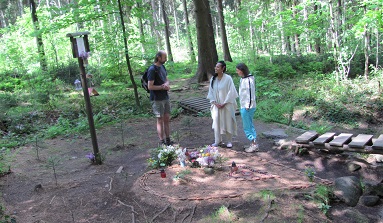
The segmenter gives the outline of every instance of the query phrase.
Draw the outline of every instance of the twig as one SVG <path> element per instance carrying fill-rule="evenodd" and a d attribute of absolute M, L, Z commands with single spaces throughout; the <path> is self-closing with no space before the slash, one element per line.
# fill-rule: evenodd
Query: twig
<path fill-rule="evenodd" d="M 259 222 L 263 223 L 266 218 L 267 218 L 269 213 L 271 209 L 272 204 L 274 200 L 272 199 L 270 199 L 270 195 L 268 195 L 269 203 L 268 209 L 267 209 L 265 214 L 261 221 Z"/>
<path fill-rule="evenodd" d="M 189 212 L 182 220 L 181 223 L 183 223 L 185 220 L 190 214 Z"/>
<path fill-rule="evenodd" d="M 191 223 L 192 221 L 192 219 L 194 215 L 197 205 L 195 205 L 191 213 L 191 217 L 189 222 Z"/>
<path fill-rule="evenodd" d="M 174 208 L 173 209 L 174 212 L 173 217 L 173 222 L 176 223 L 176 221 L 177 215 L 183 211 L 183 208 L 179 209 L 181 210 Z"/>
<path fill-rule="evenodd" d="M 114 178 L 110 177 L 111 179 L 109 185 L 109 190 L 108 191 L 110 192 L 112 188 L 112 185 L 113 179 Z"/>
<path fill-rule="evenodd" d="M 51 204 L 56 196 L 56 194 L 51 200 L 49 204 Z"/>
<path fill-rule="evenodd" d="M 155 218 L 156 218 L 165 211 L 166 211 L 166 210 L 170 205 L 169 203 L 163 210 L 158 213 L 152 218 L 151 222 L 153 222 Z"/>
<path fill-rule="evenodd" d="M 136 203 L 143 213 L 145 220 L 146 222 L 147 218 L 144 210 L 135 199 L 132 200 Z"/>
<path fill-rule="evenodd" d="M 134 211 L 134 207 L 130 205 L 128 205 L 119 200 L 117 200 L 119 203 L 123 205 L 131 208 L 132 214 L 132 223 L 135 223 L 135 218 L 134 213 L 138 214 L 138 213 Z"/>

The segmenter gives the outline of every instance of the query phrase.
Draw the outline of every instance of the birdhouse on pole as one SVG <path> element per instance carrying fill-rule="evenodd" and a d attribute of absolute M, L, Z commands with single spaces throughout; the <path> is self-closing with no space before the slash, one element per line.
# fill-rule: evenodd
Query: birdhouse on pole
<path fill-rule="evenodd" d="M 72 49 L 72 53 L 74 58 L 78 58 L 79 65 L 81 76 L 81 80 L 84 97 L 89 126 L 91 138 L 92 138 L 93 150 L 93 154 L 96 158 L 94 160 L 96 164 L 102 164 L 101 156 L 100 152 L 99 152 L 96 133 L 93 116 L 92 108 L 87 85 L 85 66 L 86 67 L 88 63 L 88 58 L 90 55 L 90 50 L 89 46 L 88 37 L 89 32 L 78 32 L 76 33 L 68 33 L 66 36 L 70 38 L 71 45 Z"/>
<path fill-rule="evenodd" d="M 79 58 L 79 57 L 84 59 L 85 55 L 86 56 L 88 57 L 90 53 L 90 50 L 88 38 L 89 32 L 78 32 L 76 33 L 69 33 L 65 36 L 70 37 L 70 38 L 72 49 L 73 58 Z"/>

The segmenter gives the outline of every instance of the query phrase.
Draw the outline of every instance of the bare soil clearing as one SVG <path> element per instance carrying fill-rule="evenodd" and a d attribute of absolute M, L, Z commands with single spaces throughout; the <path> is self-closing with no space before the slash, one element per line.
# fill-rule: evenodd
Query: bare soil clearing
<path fill-rule="evenodd" d="M 331 184 L 337 177 L 354 175 L 373 182 L 380 182 L 383 178 L 381 168 L 349 154 L 328 154 L 310 151 L 309 155 L 298 156 L 290 149 L 284 150 L 273 148 L 273 140 L 261 137 L 262 132 L 278 128 L 284 129 L 290 140 L 298 136 L 301 132 L 295 129 L 276 124 L 255 122 L 259 134 L 260 152 L 249 154 L 243 152 L 243 147 L 248 143 L 243 133 L 241 119 L 237 117 L 239 131 L 231 149 L 221 148 L 220 152 L 228 159 L 221 170 L 211 175 L 204 174 L 203 169 L 188 168 L 191 172 L 185 182 L 172 181 L 173 176 L 182 169 L 176 163 L 166 170 L 167 178 L 161 178 L 157 170 L 148 170 L 146 160 L 149 156 L 149 149 L 157 146 L 157 141 L 154 118 L 128 120 L 123 123 L 127 130 L 124 135 L 124 146 L 122 142 L 120 125 L 105 127 L 96 131 L 100 150 L 106 157 L 102 165 L 91 165 L 85 155 L 92 151 L 91 138 L 87 135 L 80 137 L 72 136 L 46 140 L 41 146 L 38 160 L 34 145 L 28 145 L 15 151 L 10 173 L 0 179 L 3 202 L 8 213 L 15 217 L 17 222 L 139 222 L 218 222 L 272 222 L 380 222 L 383 217 L 383 206 L 381 202 L 376 207 L 366 207 L 359 204 L 355 207 L 348 207 L 341 203 L 333 203 L 327 218 L 320 210 L 315 202 L 306 198 L 305 194 L 312 192 L 318 184 Z M 181 146 L 194 148 L 213 143 L 210 117 L 193 117 L 191 126 L 186 126 L 183 121 L 187 114 L 182 114 L 171 122 L 172 131 L 179 131 L 182 136 L 180 142 Z M 56 166 L 57 180 L 56 186 L 52 168 L 45 167 L 47 159 L 53 156 L 60 157 L 60 163 Z M 309 165 L 315 167 L 316 173 L 314 182 L 310 183 L 304 173 L 305 167 Z M 363 168 L 356 172 L 349 172 L 346 163 L 355 159 Z M 185 88 L 180 95 L 178 92 L 172 94 L 173 101 L 193 93 Z M 231 176 L 229 166 L 233 160 L 240 166 L 239 171 Z M 274 196 L 262 198 L 260 192 L 267 189 L 271 190 Z M 223 205 L 227 207 L 226 211 L 220 211 L 218 216 L 212 217 Z M 122 166 L 122 173 L 115 173 Z"/>

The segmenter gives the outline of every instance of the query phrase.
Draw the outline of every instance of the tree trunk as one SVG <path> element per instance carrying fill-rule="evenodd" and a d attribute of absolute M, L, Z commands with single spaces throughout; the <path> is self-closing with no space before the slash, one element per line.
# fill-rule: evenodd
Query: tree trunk
<path fill-rule="evenodd" d="M 180 46 L 179 27 L 178 29 L 177 11 L 175 5 L 175 1 L 170 1 L 172 2 L 173 12 L 174 20 L 174 24 L 176 32 L 177 46 Z"/>
<path fill-rule="evenodd" d="M 35 31 L 36 35 L 36 38 L 37 48 L 39 56 L 40 66 L 43 71 L 47 71 L 47 64 L 45 56 L 44 45 L 43 40 L 41 36 L 41 34 L 38 34 L 40 29 L 39 28 L 39 23 L 38 18 L 36 12 L 36 5 L 34 0 L 30 0 L 30 7 L 31 15 Z"/>
<path fill-rule="evenodd" d="M 154 27 L 151 27 L 155 30 L 153 30 L 156 35 L 157 39 L 157 46 L 158 50 L 163 49 L 163 47 L 162 38 L 160 33 L 157 27 L 159 27 L 158 23 L 159 19 L 158 20 L 156 12 L 157 10 L 156 3 L 155 1 L 157 0 L 151 0 L 152 11 L 153 23 Z"/>
<path fill-rule="evenodd" d="M 0 18 L 1 16 L 0 23 L 0 28 L 4 28 L 7 27 L 6 18 L 5 18 L 3 10 L 0 10 Z M 0 35 L 2 36 L 1 32 Z"/>
<path fill-rule="evenodd" d="M 129 57 L 127 40 L 127 36 L 125 27 L 124 22 L 123 13 L 120 0 L 118 0 L 119 13 L 121 24 L 123 36 L 124 43 L 125 49 L 125 55 L 128 69 L 131 82 L 133 86 L 136 104 L 137 107 L 140 107 L 140 104 L 138 95 L 137 86 L 134 79 L 132 70 Z"/>
<path fill-rule="evenodd" d="M 198 82 L 206 81 L 215 73 L 214 68 L 218 58 L 214 36 L 214 32 L 213 28 L 211 15 L 210 10 L 209 0 L 193 0 L 195 7 L 195 13 L 197 34 L 198 50 L 198 69 L 196 74 L 198 78 Z"/>
<path fill-rule="evenodd" d="M 335 63 L 335 67 L 334 67 L 336 75 L 336 80 L 338 84 L 339 78 L 339 69 L 338 65 L 339 61 L 337 56 L 338 54 L 338 47 L 337 36 L 338 34 L 335 25 L 335 17 L 333 9 L 333 4 L 332 0 L 329 0 L 329 7 L 330 19 L 330 23 L 331 39 L 333 54 L 334 61 Z"/>
<path fill-rule="evenodd" d="M 317 38 L 317 37 L 313 40 L 315 41 L 315 45 L 314 46 L 316 54 L 319 55 L 321 53 L 320 42 L 320 38 Z M 314 13 L 315 15 L 319 13 L 318 7 L 318 3 L 314 3 L 314 8 L 313 6 Z"/>
<path fill-rule="evenodd" d="M 139 29 L 140 37 L 141 48 L 141 52 L 144 56 L 145 52 L 145 48 L 144 46 L 145 40 L 144 29 L 142 21 L 142 17 L 140 15 L 138 18 Z M 139 8 L 141 7 L 139 3 L 137 1 L 136 5 L 138 9 Z"/>
<path fill-rule="evenodd" d="M 367 81 L 369 74 L 369 62 L 370 44 L 370 35 L 368 31 L 368 27 L 367 22 L 364 27 L 364 34 L 363 32 L 364 40 L 364 51 L 365 59 L 364 76 Z M 364 6 L 364 14 L 368 13 L 367 12 L 367 9 L 365 4 Z"/>
<path fill-rule="evenodd" d="M 223 10 L 222 0 L 217 0 L 217 5 L 218 15 L 221 33 L 222 45 L 224 57 L 224 60 L 232 62 L 233 61 L 230 54 L 226 31 L 224 19 Z"/>
<path fill-rule="evenodd" d="M 279 21 L 281 25 L 280 25 L 281 27 L 280 32 L 281 32 L 280 36 L 282 48 L 281 50 L 281 54 L 285 54 L 286 52 L 286 44 L 284 28 L 284 23 L 282 15 L 283 9 L 282 1 L 278 3 L 280 15 L 279 16 Z"/>
<path fill-rule="evenodd" d="M 295 52 L 297 56 L 301 56 L 300 47 L 299 34 L 297 33 L 295 33 L 294 36 Z M 293 19 L 296 20 L 297 20 L 296 3 L 297 3 L 296 0 L 293 0 L 293 6 L 292 10 L 293 14 Z"/>
<path fill-rule="evenodd" d="M 18 0 L 18 4 L 19 14 L 20 18 L 24 13 L 24 9 L 23 2 L 22 0 Z"/>
<path fill-rule="evenodd" d="M 379 62 L 379 31 L 376 27 L 376 57 L 375 68 L 378 68 Z"/>
<path fill-rule="evenodd" d="M 169 61 L 173 62 L 173 58 L 171 49 L 170 40 L 169 24 L 165 8 L 164 0 L 160 0 L 161 4 L 163 18 L 165 25 L 165 36 L 166 44 L 168 59 Z"/>
<path fill-rule="evenodd" d="M 190 25 L 188 16 L 188 12 L 187 7 L 186 0 L 182 0 L 184 10 L 185 22 L 185 23 L 187 34 L 189 49 L 189 53 L 191 61 L 191 62 L 195 62 L 196 60 L 196 59 L 193 46 L 191 35 L 190 29 Z"/>
<path fill-rule="evenodd" d="M 291 55 L 292 54 L 292 50 L 291 45 L 290 36 L 286 36 L 286 51 L 287 55 Z"/>

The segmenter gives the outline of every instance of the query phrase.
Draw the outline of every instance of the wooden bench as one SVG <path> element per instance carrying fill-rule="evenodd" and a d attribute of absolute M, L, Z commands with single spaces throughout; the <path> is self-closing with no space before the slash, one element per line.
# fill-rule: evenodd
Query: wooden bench
<path fill-rule="evenodd" d="M 377 150 L 383 150 L 383 134 L 382 134 L 375 140 L 374 141 L 372 147 L 372 149 Z"/>
<path fill-rule="evenodd" d="M 377 139 L 373 138 L 373 135 L 364 134 L 360 134 L 353 138 L 353 134 L 347 133 L 343 133 L 337 134 L 333 132 L 328 132 L 324 134 L 320 135 L 314 131 L 307 131 L 295 139 L 295 143 L 292 145 L 307 148 L 314 148 L 331 152 L 337 152 L 341 151 L 342 152 L 346 151 L 351 152 L 355 152 L 373 154 L 383 154 L 383 134 L 378 137 Z"/>

